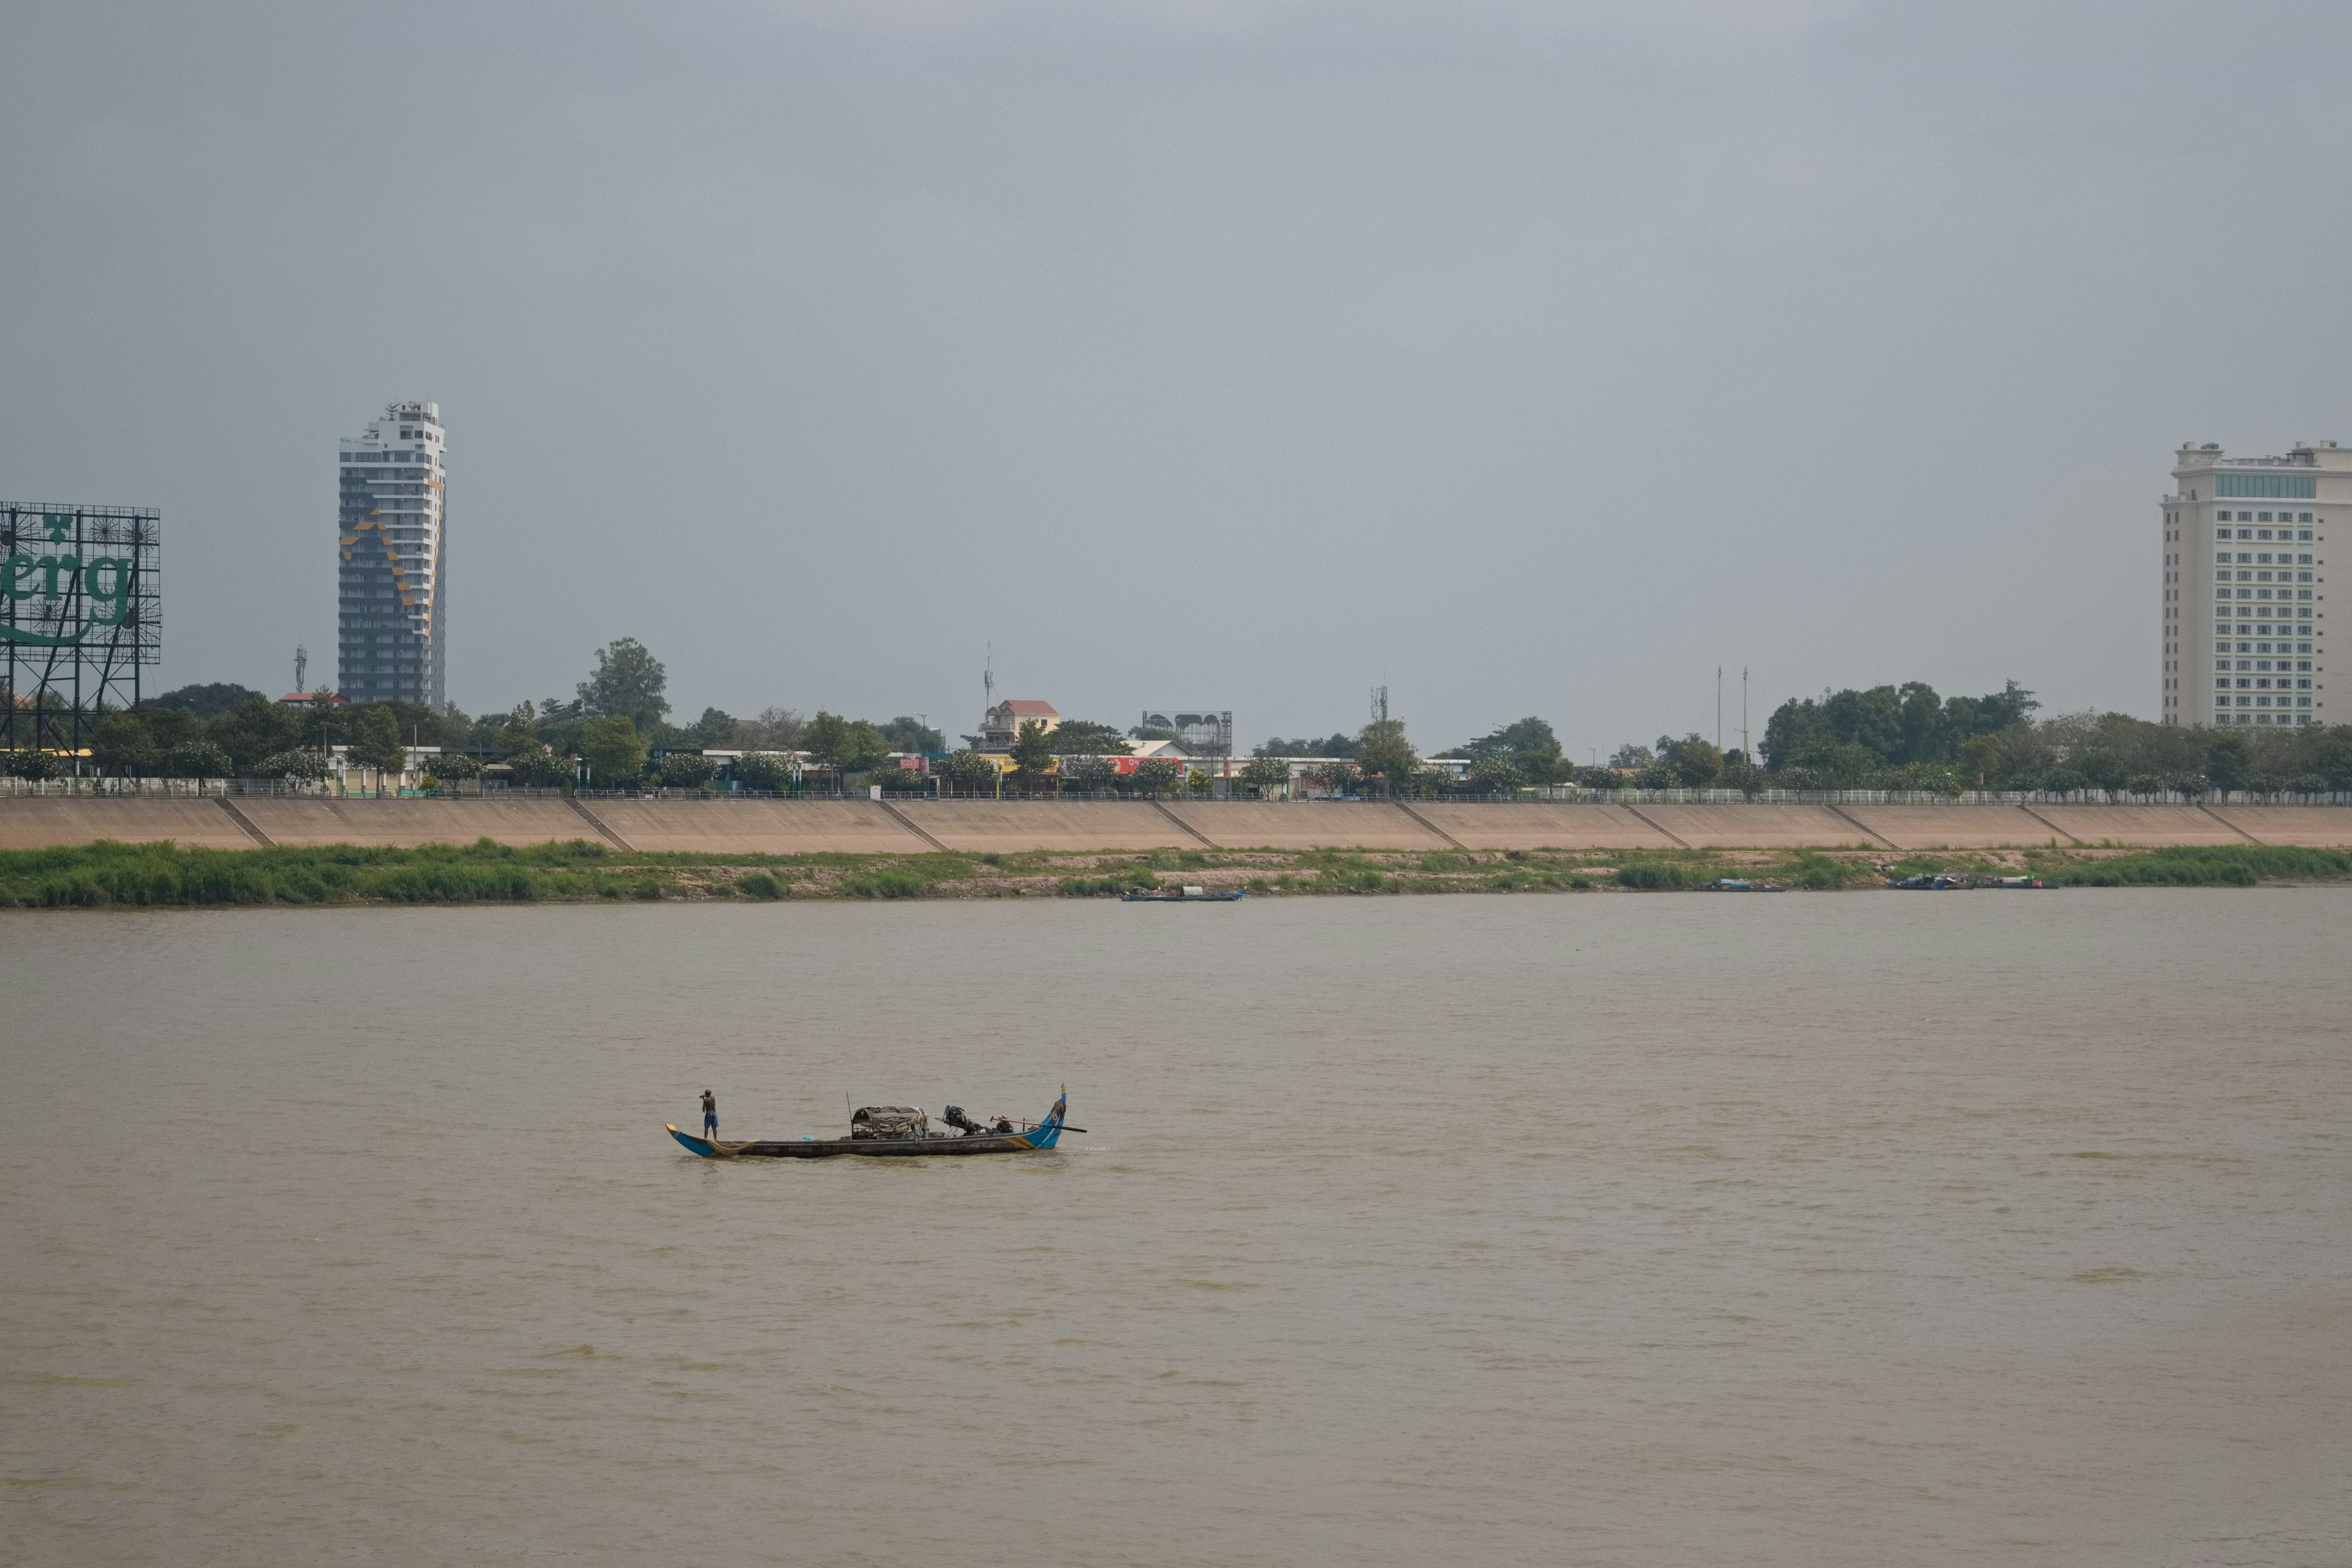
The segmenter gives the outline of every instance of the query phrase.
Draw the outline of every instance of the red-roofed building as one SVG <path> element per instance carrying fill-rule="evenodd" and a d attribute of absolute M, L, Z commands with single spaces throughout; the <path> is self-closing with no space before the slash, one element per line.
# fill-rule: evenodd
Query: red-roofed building
<path fill-rule="evenodd" d="M 984 715 L 982 729 L 983 750 L 1006 751 L 1014 743 L 1021 724 L 1038 722 L 1049 732 L 1059 726 L 1058 711 L 1048 703 L 1040 700 L 1007 700 L 989 708 Z"/>
<path fill-rule="evenodd" d="M 309 692 L 293 692 L 282 696 L 276 700 L 282 704 L 306 707 L 320 700 L 319 694 Z M 350 700 L 339 693 L 328 693 L 323 700 L 331 704 L 348 705 Z"/>

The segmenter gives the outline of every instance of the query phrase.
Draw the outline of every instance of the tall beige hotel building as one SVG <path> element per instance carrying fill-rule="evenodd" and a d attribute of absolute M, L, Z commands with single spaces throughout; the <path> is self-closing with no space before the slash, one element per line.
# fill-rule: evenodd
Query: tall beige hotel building
<path fill-rule="evenodd" d="M 2217 444 L 2184 445 L 2177 453 L 2173 493 L 2163 500 L 2163 721 L 2188 725 L 2304 725 L 2331 721 L 2326 682 L 2328 647 L 2326 546 L 2329 534 L 2352 524 L 2352 452 L 2331 441 L 2294 447 L 2285 456 L 2231 459 Z"/>

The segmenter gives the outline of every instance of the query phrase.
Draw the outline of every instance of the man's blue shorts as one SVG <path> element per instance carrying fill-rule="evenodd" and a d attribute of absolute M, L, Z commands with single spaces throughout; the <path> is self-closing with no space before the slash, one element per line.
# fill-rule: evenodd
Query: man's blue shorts
<path fill-rule="evenodd" d="M 712 1115 L 706 1115 L 703 1120 L 704 1129 L 709 1132 L 716 1132 L 718 1126 L 718 1119 Z"/>

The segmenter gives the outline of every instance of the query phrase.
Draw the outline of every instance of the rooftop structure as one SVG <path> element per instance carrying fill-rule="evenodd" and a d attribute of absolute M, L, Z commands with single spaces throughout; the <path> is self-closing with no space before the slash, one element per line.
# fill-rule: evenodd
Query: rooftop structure
<path fill-rule="evenodd" d="M 1232 710 L 1145 710 L 1141 715 L 1139 728 L 1163 730 L 1175 733 L 1190 756 L 1212 758 L 1230 756 L 1234 748 L 1234 730 Z"/>

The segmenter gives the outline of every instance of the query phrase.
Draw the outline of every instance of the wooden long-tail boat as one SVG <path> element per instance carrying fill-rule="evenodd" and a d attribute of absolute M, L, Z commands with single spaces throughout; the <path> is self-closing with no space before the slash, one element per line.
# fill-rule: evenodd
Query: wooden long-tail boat
<path fill-rule="evenodd" d="M 1082 1132 L 1086 1130 L 1066 1126 L 1066 1087 L 1043 1121 L 1018 1131 L 956 1134 L 928 1131 L 927 1120 L 915 1136 L 877 1137 L 853 1133 L 834 1139 L 763 1140 L 728 1142 L 700 1138 L 666 1123 L 667 1131 L 683 1147 L 702 1158 L 727 1159 L 745 1157 L 817 1158 L 842 1156 L 892 1157 L 1016 1153 L 1053 1150 L 1064 1131 Z"/>

